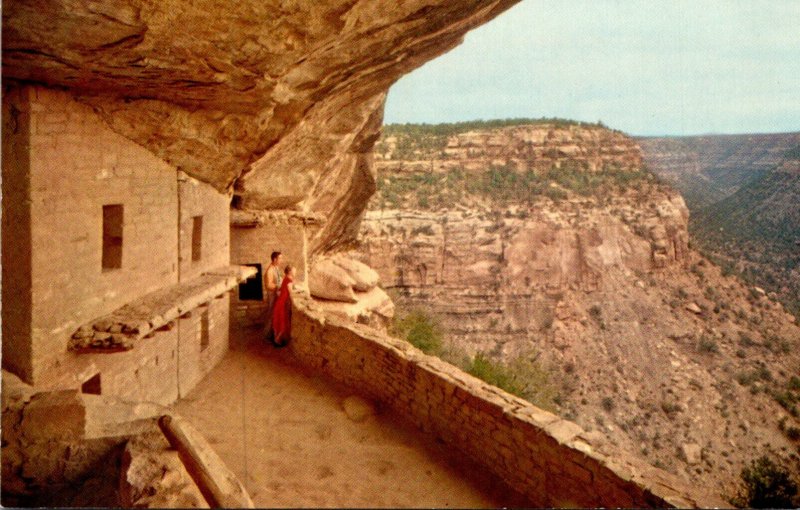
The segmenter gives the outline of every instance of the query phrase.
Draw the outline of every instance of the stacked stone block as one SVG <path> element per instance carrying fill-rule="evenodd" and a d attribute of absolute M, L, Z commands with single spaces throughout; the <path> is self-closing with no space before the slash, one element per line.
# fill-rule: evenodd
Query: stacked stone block
<path fill-rule="evenodd" d="M 3 366 L 40 389 L 75 388 L 98 377 L 101 394 L 168 404 L 191 387 L 227 349 L 228 339 L 227 299 L 214 300 L 239 282 L 216 289 L 216 283 L 201 282 L 202 290 L 193 289 L 190 296 L 165 294 L 157 309 L 174 312 L 174 316 L 146 309 L 143 318 L 129 314 L 115 315 L 121 308 L 175 286 L 184 286 L 229 263 L 229 198 L 209 185 L 190 178 L 139 145 L 111 130 L 94 111 L 67 92 L 35 86 L 14 86 L 3 95 Z M 179 389 L 179 352 L 191 352 L 199 341 L 195 326 L 187 327 L 185 336 L 174 322 L 192 308 L 211 302 L 207 354 L 185 358 L 201 364 L 191 367 L 183 363 L 184 382 Z M 103 267 L 103 206 L 122 205 L 122 262 L 119 268 Z M 192 223 L 195 216 L 203 216 L 201 259 L 192 259 Z M 105 353 L 76 353 L 83 350 Z"/>
<path fill-rule="evenodd" d="M 178 323 L 181 339 L 178 366 L 178 385 L 179 397 L 183 397 L 215 366 L 221 361 L 228 348 L 229 315 L 230 301 L 229 294 L 226 293 L 196 309 L 186 316 L 179 319 Z M 208 345 L 203 347 L 201 343 L 203 313 L 208 314 Z"/>
<path fill-rule="evenodd" d="M 230 248 L 230 200 L 228 196 L 220 193 L 210 186 L 189 176 L 182 172 L 178 171 L 180 239 L 179 253 L 181 281 L 192 279 L 205 272 L 228 264 Z M 192 256 L 192 241 L 193 217 L 202 216 L 202 227 L 201 260 L 194 261 Z"/>

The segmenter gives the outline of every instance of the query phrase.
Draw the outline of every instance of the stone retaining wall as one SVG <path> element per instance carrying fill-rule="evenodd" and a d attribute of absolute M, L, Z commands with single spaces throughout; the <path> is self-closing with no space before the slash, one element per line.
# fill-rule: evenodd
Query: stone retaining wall
<path fill-rule="evenodd" d="M 672 475 L 612 449 L 596 435 L 586 433 L 578 426 L 471 376 L 440 359 L 426 355 L 406 342 L 383 335 L 372 329 L 324 316 L 304 294 L 295 293 L 294 297 L 291 352 L 299 362 L 352 387 L 410 420 L 418 427 L 460 450 L 492 471 L 538 506 L 599 507 L 700 507 L 729 506 L 725 501 L 692 488 Z"/>

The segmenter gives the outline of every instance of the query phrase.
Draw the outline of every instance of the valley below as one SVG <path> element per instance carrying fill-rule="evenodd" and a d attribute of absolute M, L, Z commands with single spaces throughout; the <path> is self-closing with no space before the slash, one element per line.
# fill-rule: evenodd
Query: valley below
<path fill-rule="evenodd" d="M 375 149 L 378 187 L 361 226 L 359 247 L 350 254 L 374 268 L 398 307 L 393 331 L 428 351 L 543 407 L 572 420 L 597 437 L 695 483 L 713 488 L 730 500 L 740 489 L 740 472 L 752 461 L 765 454 L 797 477 L 800 473 L 800 327 L 774 293 L 747 283 L 694 248 L 689 209 L 680 193 L 648 171 L 638 141 L 603 126 L 552 119 L 539 121 L 387 126 Z"/>
<path fill-rule="evenodd" d="M 750 284 L 762 287 L 783 303 L 796 317 L 800 317 L 800 206 L 800 133 L 738 135 L 668 138 L 639 138 L 646 164 L 658 175 L 679 190 L 685 198 L 691 212 L 689 230 L 695 246 L 722 267 L 726 273 L 735 273 Z"/>

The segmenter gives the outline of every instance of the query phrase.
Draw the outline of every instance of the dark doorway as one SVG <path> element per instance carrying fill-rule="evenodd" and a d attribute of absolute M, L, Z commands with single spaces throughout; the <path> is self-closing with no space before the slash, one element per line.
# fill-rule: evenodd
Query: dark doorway
<path fill-rule="evenodd" d="M 257 263 L 251 264 L 243 264 L 243 265 L 256 268 L 257 274 L 249 278 L 239 285 L 239 301 L 252 300 L 261 301 L 263 298 L 262 269 L 262 265 Z"/>

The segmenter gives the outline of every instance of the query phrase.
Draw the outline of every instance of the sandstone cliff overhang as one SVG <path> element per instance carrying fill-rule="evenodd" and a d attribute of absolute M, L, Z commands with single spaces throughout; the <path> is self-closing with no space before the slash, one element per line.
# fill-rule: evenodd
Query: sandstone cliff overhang
<path fill-rule="evenodd" d="M 251 228 L 282 223 L 294 223 L 305 226 L 319 226 L 325 224 L 325 219 L 322 215 L 310 213 L 304 213 L 297 211 L 271 211 L 249 210 L 241 210 L 233 209 L 231 212 L 230 223 L 231 227 L 240 228 Z"/>
<path fill-rule="evenodd" d="M 143 2 L 136 0 L 110 0 L 99 3 L 11 0 L 3 5 L 3 72 L 6 80 L 32 82 L 70 90 L 78 99 L 92 106 L 113 130 L 136 142 L 179 169 L 226 192 L 235 188 L 250 209 L 297 208 L 326 215 L 330 221 L 314 241 L 314 249 L 328 249 L 355 235 L 358 219 L 375 187 L 370 152 L 380 129 L 385 93 L 396 79 L 459 44 L 465 33 L 514 5 L 517 0 L 415 0 L 400 3 L 387 0 L 331 0 L 312 2 L 245 1 L 232 5 L 200 1 Z"/>

